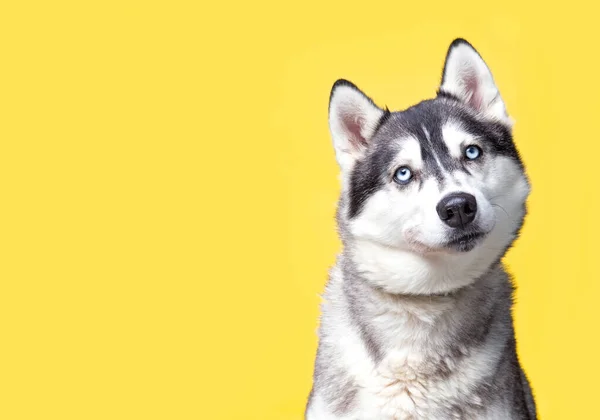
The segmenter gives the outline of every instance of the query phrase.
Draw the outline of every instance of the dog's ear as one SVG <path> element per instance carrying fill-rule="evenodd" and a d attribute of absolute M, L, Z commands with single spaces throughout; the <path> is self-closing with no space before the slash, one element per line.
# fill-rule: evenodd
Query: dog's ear
<path fill-rule="evenodd" d="M 330 96 L 329 107 L 329 125 L 334 145 L 337 160 L 343 172 L 349 170 L 357 159 L 363 155 L 384 116 L 390 113 L 381 109 L 352 83 L 345 80 L 338 80 L 333 86 Z"/>
<path fill-rule="evenodd" d="M 512 122 L 506 111 L 505 105 L 495 83 L 491 72 L 482 58 L 472 45 L 463 39 L 458 38 L 452 42 L 447 52 L 439 94 L 453 96 L 467 104 L 470 108 L 483 115 L 494 119 L 511 126 Z"/>

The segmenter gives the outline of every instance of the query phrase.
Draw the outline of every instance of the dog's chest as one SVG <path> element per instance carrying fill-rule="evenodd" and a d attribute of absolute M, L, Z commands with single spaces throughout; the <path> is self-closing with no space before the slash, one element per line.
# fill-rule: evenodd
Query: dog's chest
<path fill-rule="evenodd" d="M 396 351 L 390 353 L 378 366 L 368 380 L 365 387 L 362 400 L 364 409 L 362 418 L 369 419 L 398 419 L 415 420 L 440 418 L 451 419 L 466 419 L 464 408 L 467 399 L 470 406 L 481 404 L 480 400 L 469 392 L 471 385 L 469 375 L 464 375 L 455 371 L 457 362 L 454 358 L 443 354 L 436 354 L 425 357 L 416 352 L 404 352 Z"/>

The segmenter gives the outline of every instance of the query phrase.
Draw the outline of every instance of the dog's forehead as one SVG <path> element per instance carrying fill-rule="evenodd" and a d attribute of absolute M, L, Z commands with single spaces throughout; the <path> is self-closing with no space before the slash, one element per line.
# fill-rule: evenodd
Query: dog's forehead
<path fill-rule="evenodd" d="M 379 147 L 387 147 L 393 149 L 399 150 L 403 143 L 408 143 L 406 139 L 415 139 L 425 147 L 431 147 L 431 143 L 441 139 L 443 129 L 445 125 L 451 124 L 456 127 L 462 127 L 460 115 L 456 111 L 452 105 L 442 101 L 431 100 L 422 102 L 403 111 L 393 112 L 385 122 L 379 129 L 376 136 L 376 141 Z"/>
<path fill-rule="evenodd" d="M 375 140 L 376 154 L 388 156 L 391 162 L 411 160 L 419 162 L 419 167 L 424 167 L 430 175 L 440 177 L 443 168 L 453 170 L 457 164 L 455 160 L 461 144 L 473 136 L 465 127 L 466 125 L 462 122 L 460 113 L 456 112 L 456 107 L 443 101 L 425 101 L 406 110 L 392 113 L 378 131 Z"/>

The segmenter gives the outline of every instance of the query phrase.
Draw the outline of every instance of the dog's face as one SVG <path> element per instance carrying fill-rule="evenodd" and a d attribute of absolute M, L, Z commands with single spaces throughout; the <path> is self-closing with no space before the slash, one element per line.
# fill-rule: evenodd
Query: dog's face
<path fill-rule="evenodd" d="M 505 252 L 517 235 L 525 214 L 525 201 L 529 193 L 529 185 L 511 135 L 511 122 L 488 67 L 470 44 L 462 39 L 451 44 L 446 60 L 438 98 L 422 102 L 404 111 L 391 113 L 378 107 L 352 83 L 340 80 L 333 87 L 330 102 L 330 125 L 337 157 L 342 171 L 343 188 L 338 217 L 347 245 L 352 247 L 363 272 L 371 273 L 376 283 L 394 292 L 427 293 L 445 292 L 469 283 Z M 383 275 L 396 267 L 423 274 L 409 279 Z"/>

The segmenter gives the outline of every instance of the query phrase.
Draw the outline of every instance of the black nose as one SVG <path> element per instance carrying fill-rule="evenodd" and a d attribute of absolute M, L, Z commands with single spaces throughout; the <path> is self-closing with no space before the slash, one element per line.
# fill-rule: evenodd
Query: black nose
<path fill-rule="evenodd" d="M 442 199 L 436 207 L 437 212 L 441 220 L 451 227 L 456 228 L 460 227 L 463 228 L 473 221 L 475 218 L 477 210 L 477 203 L 476 199 L 473 195 L 465 193 L 452 193 Z"/>

